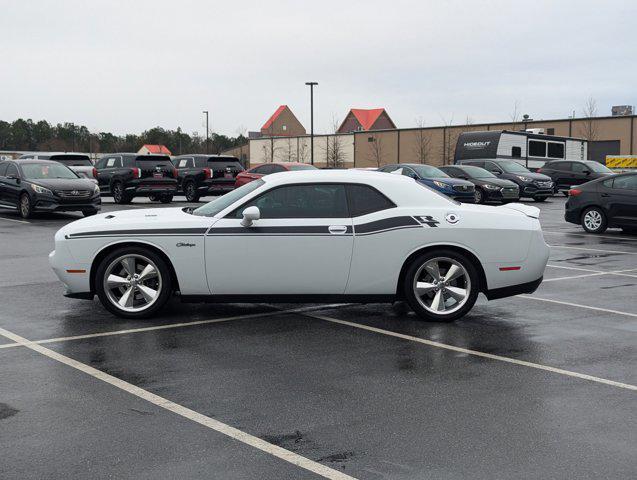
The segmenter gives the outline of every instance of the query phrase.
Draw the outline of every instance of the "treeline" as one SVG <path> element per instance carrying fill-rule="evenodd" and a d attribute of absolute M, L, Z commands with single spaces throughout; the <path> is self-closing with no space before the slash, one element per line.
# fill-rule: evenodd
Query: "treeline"
<path fill-rule="evenodd" d="M 109 152 L 136 152 L 144 144 L 163 144 L 175 155 L 182 153 L 206 153 L 206 138 L 195 132 L 189 135 L 180 130 L 167 130 L 160 127 L 154 127 L 140 134 L 128 134 L 120 136 L 105 132 L 91 132 L 84 126 L 80 126 L 73 123 L 60 123 L 53 125 L 45 120 L 35 122 L 30 119 L 19 119 L 10 123 L 0 120 L 0 150 L 19 151 L 77 151 L 94 153 Z M 209 143 L 209 153 L 217 153 L 247 143 L 247 138 L 242 135 L 232 137 L 211 133 Z"/>

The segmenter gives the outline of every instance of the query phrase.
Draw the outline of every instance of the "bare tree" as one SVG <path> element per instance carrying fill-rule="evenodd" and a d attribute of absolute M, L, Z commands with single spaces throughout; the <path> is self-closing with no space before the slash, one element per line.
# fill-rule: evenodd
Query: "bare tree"
<path fill-rule="evenodd" d="M 515 100 L 513 107 L 513 109 L 510 114 L 511 122 L 511 130 L 514 131 L 517 129 L 517 125 L 519 122 L 519 105 L 518 100 Z"/>
<path fill-rule="evenodd" d="M 458 138 L 460 132 L 456 131 L 457 130 L 451 128 L 453 123 L 453 113 L 448 122 L 445 117 L 441 117 L 443 120 L 444 127 L 443 132 L 444 136 L 442 156 L 443 165 L 446 165 L 452 163 L 455 152 L 456 145 Z"/>
<path fill-rule="evenodd" d="M 580 124 L 579 132 L 581 136 L 589 142 L 593 142 L 597 140 L 599 136 L 597 120 L 596 121 L 597 113 L 597 107 L 596 100 L 590 95 L 583 109 L 584 122 Z M 591 151 L 589 147 L 588 152 L 588 159 L 590 159 Z"/>
<path fill-rule="evenodd" d="M 418 129 L 416 135 L 416 143 L 414 147 L 414 152 L 418 162 L 422 164 L 426 164 L 429 159 L 430 155 L 431 147 L 431 138 L 425 130 L 425 121 L 423 117 L 418 117 L 416 120 L 417 127 Z"/>
<path fill-rule="evenodd" d="M 291 162 L 297 162 L 297 148 L 293 141 L 292 137 L 288 137 L 285 144 L 283 153 L 284 161 Z"/>
<path fill-rule="evenodd" d="M 298 139 L 297 154 L 297 161 L 303 163 L 309 163 L 309 149 L 308 145 L 305 141 L 307 137 L 301 137 Z"/>
<path fill-rule="evenodd" d="M 376 134 L 374 134 L 370 137 L 368 137 L 369 141 L 371 144 L 369 151 L 370 161 L 374 162 L 379 169 L 382 162 L 383 149 L 382 138 Z"/>
<path fill-rule="evenodd" d="M 333 114 L 332 121 L 332 135 L 328 136 L 327 143 L 327 168 L 341 168 L 344 164 L 344 149 L 341 143 L 342 141 L 341 137 L 337 133 L 340 124 L 335 116 Z"/>

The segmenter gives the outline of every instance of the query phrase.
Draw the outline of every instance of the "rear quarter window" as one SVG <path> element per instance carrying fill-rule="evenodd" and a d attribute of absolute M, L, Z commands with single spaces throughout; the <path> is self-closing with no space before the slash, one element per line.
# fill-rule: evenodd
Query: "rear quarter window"
<path fill-rule="evenodd" d="M 384 195 L 372 187 L 365 185 L 347 185 L 347 191 L 349 204 L 350 214 L 353 218 L 359 216 L 396 207 L 396 205 Z"/>

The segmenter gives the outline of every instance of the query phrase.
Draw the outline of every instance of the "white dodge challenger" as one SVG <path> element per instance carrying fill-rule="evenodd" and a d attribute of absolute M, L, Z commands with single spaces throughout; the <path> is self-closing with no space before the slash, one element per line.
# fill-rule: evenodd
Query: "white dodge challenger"
<path fill-rule="evenodd" d="M 518 203 L 495 207 L 457 203 L 405 176 L 363 171 L 312 171 L 277 173 L 251 182 L 196 209 L 178 208 L 128 210 L 102 214 L 72 222 L 57 232 L 49 263 L 66 288 L 68 297 L 92 299 L 96 294 L 106 309 L 122 317 L 146 317 L 155 314 L 176 291 L 185 302 L 313 302 L 342 301 L 367 303 L 405 300 L 422 319 L 451 322 L 469 312 L 481 291 L 489 300 L 534 291 L 541 282 L 550 251 L 541 232 L 538 209 Z"/>

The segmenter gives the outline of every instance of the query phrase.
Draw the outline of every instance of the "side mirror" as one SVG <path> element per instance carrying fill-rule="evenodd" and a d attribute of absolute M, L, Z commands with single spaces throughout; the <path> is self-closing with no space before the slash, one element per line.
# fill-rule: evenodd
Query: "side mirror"
<path fill-rule="evenodd" d="M 243 218 L 240 224 L 245 227 L 249 227 L 252 226 L 253 221 L 260 219 L 260 212 L 259 208 L 255 206 L 252 206 L 247 208 L 242 212 Z"/>
<path fill-rule="evenodd" d="M 6 177 L 7 179 L 16 180 L 19 184 L 20 180 L 18 176 L 14 174 L 11 174 Z"/>
<path fill-rule="evenodd" d="M 589 170 L 583 170 L 583 173 L 586 175 L 590 175 L 591 173 L 591 171 Z"/>

